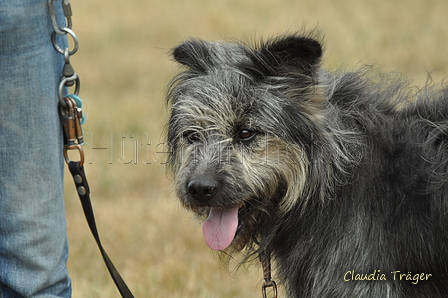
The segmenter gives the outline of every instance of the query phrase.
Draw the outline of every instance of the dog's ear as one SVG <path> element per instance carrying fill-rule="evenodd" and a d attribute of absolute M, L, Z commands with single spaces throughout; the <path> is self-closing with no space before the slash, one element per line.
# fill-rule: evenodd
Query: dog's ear
<path fill-rule="evenodd" d="M 312 77 L 319 65 L 323 51 L 320 42 L 312 38 L 295 35 L 274 38 L 263 44 L 259 48 L 256 52 L 256 61 L 253 60 L 254 64 L 263 69 L 258 70 L 266 76 L 288 76 L 294 73 L 298 74 L 301 73 Z"/>
<path fill-rule="evenodd" d="M 306 65 L 315 65 L 319 63 L 322 55 L 322 48 L 320 43 L 316 40 L 311 38 L 293 35 L 283 38 L 274 39 L 270 42 L 262 49 L 272 54 L 280 65 L 290 65 L 292 66 L 297 65 L 301 66 Z"/>
<path fill-rule="evenodd" d="M 192 70 L 200 72 L 204 72 L 213 65 L 212 57 L 209 48 L 205 42 L 200 40 L 190 40 L 186 42 L 173 49 L 172 54 L 175 60 L 180 63 L 188 67 Z"/>

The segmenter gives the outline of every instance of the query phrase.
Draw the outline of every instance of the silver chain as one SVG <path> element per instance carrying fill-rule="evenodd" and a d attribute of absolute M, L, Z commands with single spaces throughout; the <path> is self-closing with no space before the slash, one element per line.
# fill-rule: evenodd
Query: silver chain
<path fill-rule="evenodd" d="M 79 47 L 79 41 L 76 35 L 72 29 L 72 12 L 69 0 L 62 0 L 62 6 L 65 19 L 65 27 L 59 27 L 54 10 L 53 3 L 60 0 L 48 0 L 48 5 L 54 31 L 51 37 L 52 44 L 56 51 L 63 55 L 65 63 L 62 72 L 62 77 L 58 89 L 58 93 L 60 104 L 65 108 L 67 105 L 63 97 L 64 87 L 75 87 L 74 94 L 79 95 L 80 83 L 79 76 L 75 72 L 70 62 L 70 57 L 76 53 Z M 73 40 L 73 49 L 70 50 L 69 46 L 62 48 L 57 44 L 56 35 L 69 35 Z"/>

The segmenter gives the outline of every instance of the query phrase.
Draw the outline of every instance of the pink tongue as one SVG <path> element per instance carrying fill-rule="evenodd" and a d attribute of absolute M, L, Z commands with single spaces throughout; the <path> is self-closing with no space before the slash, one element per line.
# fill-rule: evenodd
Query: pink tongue
<path fill-rule="evenodd" d="M 234 238 L 238 225 L 238 207 L 237 207 L 226 210 L 222 209 L 211 208 L 209 216 L 203 224 L 202 228 L 204 237 L 207 244 L 211 249 L 216 250 L 224 250 L 230 245 Z"/>

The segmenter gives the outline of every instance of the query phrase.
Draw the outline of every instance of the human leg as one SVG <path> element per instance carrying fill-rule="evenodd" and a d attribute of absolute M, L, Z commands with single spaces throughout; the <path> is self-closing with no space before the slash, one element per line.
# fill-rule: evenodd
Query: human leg
<path fill-rule="evenodd" d="M 63 196 L 63 172 L 62 137 L 57 108 L 58 99 L 57 90 L 64 58 L 53 49 L 50 38 L 53 31 L 46 0 L 28 0 L 24 1 L 0 1 L 0 173 L 0 298 L 23 297 L 71 297 L 71 284 L 65 267 L 68 254 Z M 60 14 L 60 5 L 55 5 L 56 11 Z"/>

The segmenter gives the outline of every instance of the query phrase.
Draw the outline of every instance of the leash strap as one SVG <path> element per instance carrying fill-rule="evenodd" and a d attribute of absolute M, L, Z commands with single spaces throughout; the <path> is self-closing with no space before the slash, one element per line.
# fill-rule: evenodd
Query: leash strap
<path fill-rule="evenodd" d="M 74 55 L 77 51 L 79 46 L 79 41 L 72 29 L 72 12 L 69 0 L 61 0 L 62 8 L 64 16 L 63 27 L 59 27 L 53 4 L 59 0 L 47 0 L 48 7 L 54 31 L 51 36 L 52 43 L 55 50 L 64 56 L 65 63 L 62 72 L 62 77 L 58 88 L 59 106 L 59 113 L 64 131 L 64 157 L 66 162 L 73 177 L 86 219 L 110 274 L 123 298 L 135 298 L 121 277 L 102 246 L 95 222 L 94 214 L 90 198 L 90 191 L 83 166 L 84 160 L 84 154 L 82 148 L 84 142 L 82 129 L 81 125 L 84 120 L 81 107 L 81 101 L 78 96 L 80 87 L 80 80 L 78 76 L 75 72 L 70 62 L 70 56 Z M 73 47 L 71 50 L 65 44 L 65 49 L 58 45 L 56 35 L 69 36 L 73 39 Z M 68 151 L 78 151 L 79 157 L 79 161 L 70 161 Z M 64 97 L 63 95 L 68 87 L 74 87 L 74 93 Z"/>
<path fill-rule="evenodd" d="M 107 268 L 120 293 L 123 298 L 135 298 L 123 280 L 102 246 L 96 224 L 90 197 L 90 190 L 84 170 L 84 153 L 82 149 L 83 142 L 83 134 L 81 126 L 82 114 L 81 108 L 77 105 L 76 97 L 72 96 L 63 97 L 64 103 L 59 105 L 59 112 L 64 132 L 64 157 L 74 181 L 88 225 L 100 251 Z M 73 161 L 69 159 L 68 151 L 78 151 L 79 157 L 79 161 Z"/>
<path fill-rule="evenodd" d="M 262 286 L 262 296 L 263 298 L 267 298 L 267 288 L 272 288 L 273 294 L 273 298 L 277 298 L 278 297 L 277 286 L 274 280 L 271 279 L 271 258 L 269 253 L 265 252 L 261 252 L 259 255 L 260 262 L 262 263 L 264 279 L 264 282 Z"/>
<path fill-rule="evenodd" d="M 101 243 L 99 235 L 97 229 L 93 210 L 90 198 L 90 191 L 88 183 L 85 174 L 83 165 L 81 167 L 81 162 L 70 161 L 68 164 L 69 170 L 73 178 L 82 206 L 84 213 L 90 229 L 102 255 L 104 261 L 111 276 L 123 298 L 133 298 L 133 295 L 123 280 L 112 262 L 108 256 Z"/>

